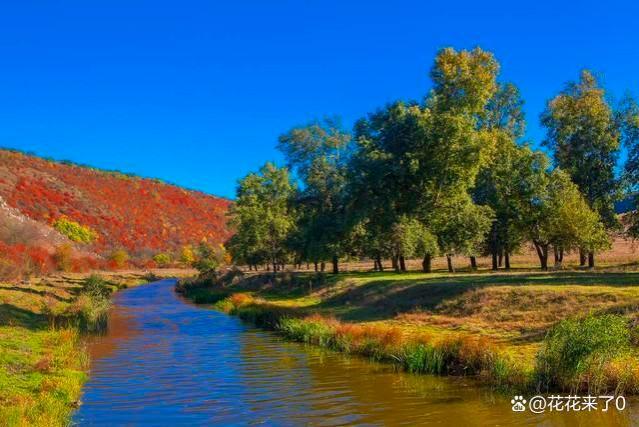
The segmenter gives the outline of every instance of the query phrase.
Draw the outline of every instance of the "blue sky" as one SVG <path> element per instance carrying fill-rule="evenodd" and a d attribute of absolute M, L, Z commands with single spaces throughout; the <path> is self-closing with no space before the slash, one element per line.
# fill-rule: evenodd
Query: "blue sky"
<path fill-rule="evenodd" d="M 274 147 L 278 135 L 291 127 L 327 115 L 341 115 L 347 125 L 368 112 L 396 99 L 421 99 L 430 88 L 428 73 L 435 54 L 441 47 L 470 48 L 477 46 L 493 51 L 502 65 L 501 79 L 517 83 L 526 101 L 529 138 L 537 143 L 544 136 L 538 120 L 545 103 L 584 67 L 599 73 L 611 95 L 619 98 L 629 91 L 639 96 L 639 6 L 630 2 L 520 2 L 296 1 L 191 1 L 71 1 L 5 2 L 0 20 L 0 146 L 16 148 L 59 159 L 63 159 L 160 178 L 222 196 L 233 197 L 236 180 L 268 160 L 281 160 Z"/>

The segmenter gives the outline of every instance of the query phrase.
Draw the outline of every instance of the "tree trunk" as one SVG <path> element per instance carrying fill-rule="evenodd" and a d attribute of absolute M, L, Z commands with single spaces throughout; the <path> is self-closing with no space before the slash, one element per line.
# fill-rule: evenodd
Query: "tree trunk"
<path fill-rule="evenodd" d="M 314 271 L 317 272 L 318 272 L 318 263 L 316 260 L 314 263 Z"/>
<path fill-rule="evenodd" d="M 503 263 L 503 251 L 500 251 L 498 255 L 498 266 L 501 267 L 502 267 Z"/>
<path fill-rule="evenodd" d="M 338 274 L 339 272 L 339 260 L 337 256 L 333 256 L 332 261 L 332 270 L 333 274 Z"/>
<path fill-rule="evenodd" d="M 470 256 L 470 264 L 471 270 L 476 271 L 477 269 L 477 264 L 476 257 L 474 256 Z"/>
<path fill-rule="evenodd" d="M 553 247 L 554 256 L 555 266 L 556 268 L 560 268 L 561 266 L 560 251 L 558 247 L 554 246 Z"/>
<path fill-rule="evenodd" d="M 324 272 L 325 270 L 325 262 L 322 261 L 320 266 L 321 268 L 321 272 Z"/>
<path fill-rule="evenodd" d="M 430 273 L 431 271 L 431 266 L 432 262 L 431 256 L 430 254 L 426 254 L 422 262 L 423 271 L 426 273 Z"/>
<path fill-rule="evenodd" d="M 406 272 L 407 270 L 404 256 L 400 256 L 399 258 L 400 268 L 402 272 Z"/>
<path fill-rule="evenodd" d="M 508 251 L 505 251 L 505 256 L 504 260 L 505 264 L 505 268 L 506 270 L 510 270 L 511 267 L 510 262 L 510 255 Z"/>
<path fill-rule="evenodd" d="M 583 249 L 579 249 L 580 266 L 582 267 L 586 265 L 586 254 L 584 250 Z"/>
<path fill-rule="evenodd" d="M 450 273 L 454 273 L 455 272 L 453 264 L 451 255 L 446 254 L 448 270 Z"/>
<path fill-rule="evenodd" d="M 392 268 L 397 272 L 401 271 L 399 269 L 399 267 L 398 256 L 393 255 L 391 259 L 392 263 Z"/>
<path fill-rule="evenodd" d="M 498 262 L 497 253 L 498 252 L 494 251 L 492 253 L 492 269 L 493 271 L 497 271 L 498 269 Z"/>
<path fill-rule="evenodd" d="M 588 266 L 591 270 L 592 269 L 595 267 L 595 261 L 594 252 L 589 252 L 588 255 Z"/>
<path fill-rule="evenodd" d="M 376 260 L 379 271 L 384 271 L 384 268 L 382 263 L 381 256 L 377 256 Z"/>
<path fill-rule="evenodd" d="M 548 270 L 547 260 L 548 256 L 548 245 L 542 245 L 538 243 L 534 243 L 535 247 L 536 250 L 540 261 L 541 269 L 545 271 Z"/>

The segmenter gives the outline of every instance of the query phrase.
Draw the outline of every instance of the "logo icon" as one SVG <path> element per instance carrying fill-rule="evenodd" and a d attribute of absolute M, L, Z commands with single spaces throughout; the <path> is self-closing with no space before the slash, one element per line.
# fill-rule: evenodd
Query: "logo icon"
<path fill-rule="evenodd" d="M 522 397 L 524 396 L 514 396 L 511 400 L 512 407 L 512 411 L 517 412 L 524 412 L 526 409 L 525 405 L 527 401 Z"/>

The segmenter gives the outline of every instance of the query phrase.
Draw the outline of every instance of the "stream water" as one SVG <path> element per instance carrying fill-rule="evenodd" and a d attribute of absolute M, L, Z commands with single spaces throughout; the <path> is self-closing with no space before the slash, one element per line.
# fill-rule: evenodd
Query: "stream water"
<path fill-rule="evenodd" d="M 630 401 L 624 411 L 550 412 L 536 415 L 529 412 L 512 412 L 510 397 L 491 392 L 467 378 L 446 378 L 397 372 L 394 367 L 286 341 L 274 334 L 253 328 L 234 317 L 190 303 L 174 293 L 174 280 L 164 280 L 155 283 L 125 290 L 115 296 L 107 335 L 90 340 L 89 346 L 92 362 L 90 377 L 84 388 L 81 407 L 74 416 L 74 422 L 80 425 L 130 426 L 141 425 L 165 426 L 234 425 L 430 425 L 455 426 L 494 425 L 556 425 L 560 426 L 631 425 L 639 424 L 639 413 Z"/>

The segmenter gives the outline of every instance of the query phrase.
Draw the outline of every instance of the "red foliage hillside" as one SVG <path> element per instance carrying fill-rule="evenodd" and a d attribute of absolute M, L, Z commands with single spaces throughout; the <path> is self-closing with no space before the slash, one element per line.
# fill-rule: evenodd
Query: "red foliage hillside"
<path fill-rule="evenodd" d="M 204 239 L 213 243 L 223 242 L 229 235 L 225 217 L 230 201 L 195 191 L 187 190 L 155 180 L 136 177 L 64 163 L 55 162 L 16 152 L 0 149 L 0 195 L 8 205 L 39 222 L 50 224 L 60 217 L 65 216 L 96 231 L 100 235 L 92 249 L 102 253 L 122 246 L 132 254 L 146 255 L 160 251 L 176 249 L 185 244 L 195 244 Z"/>

